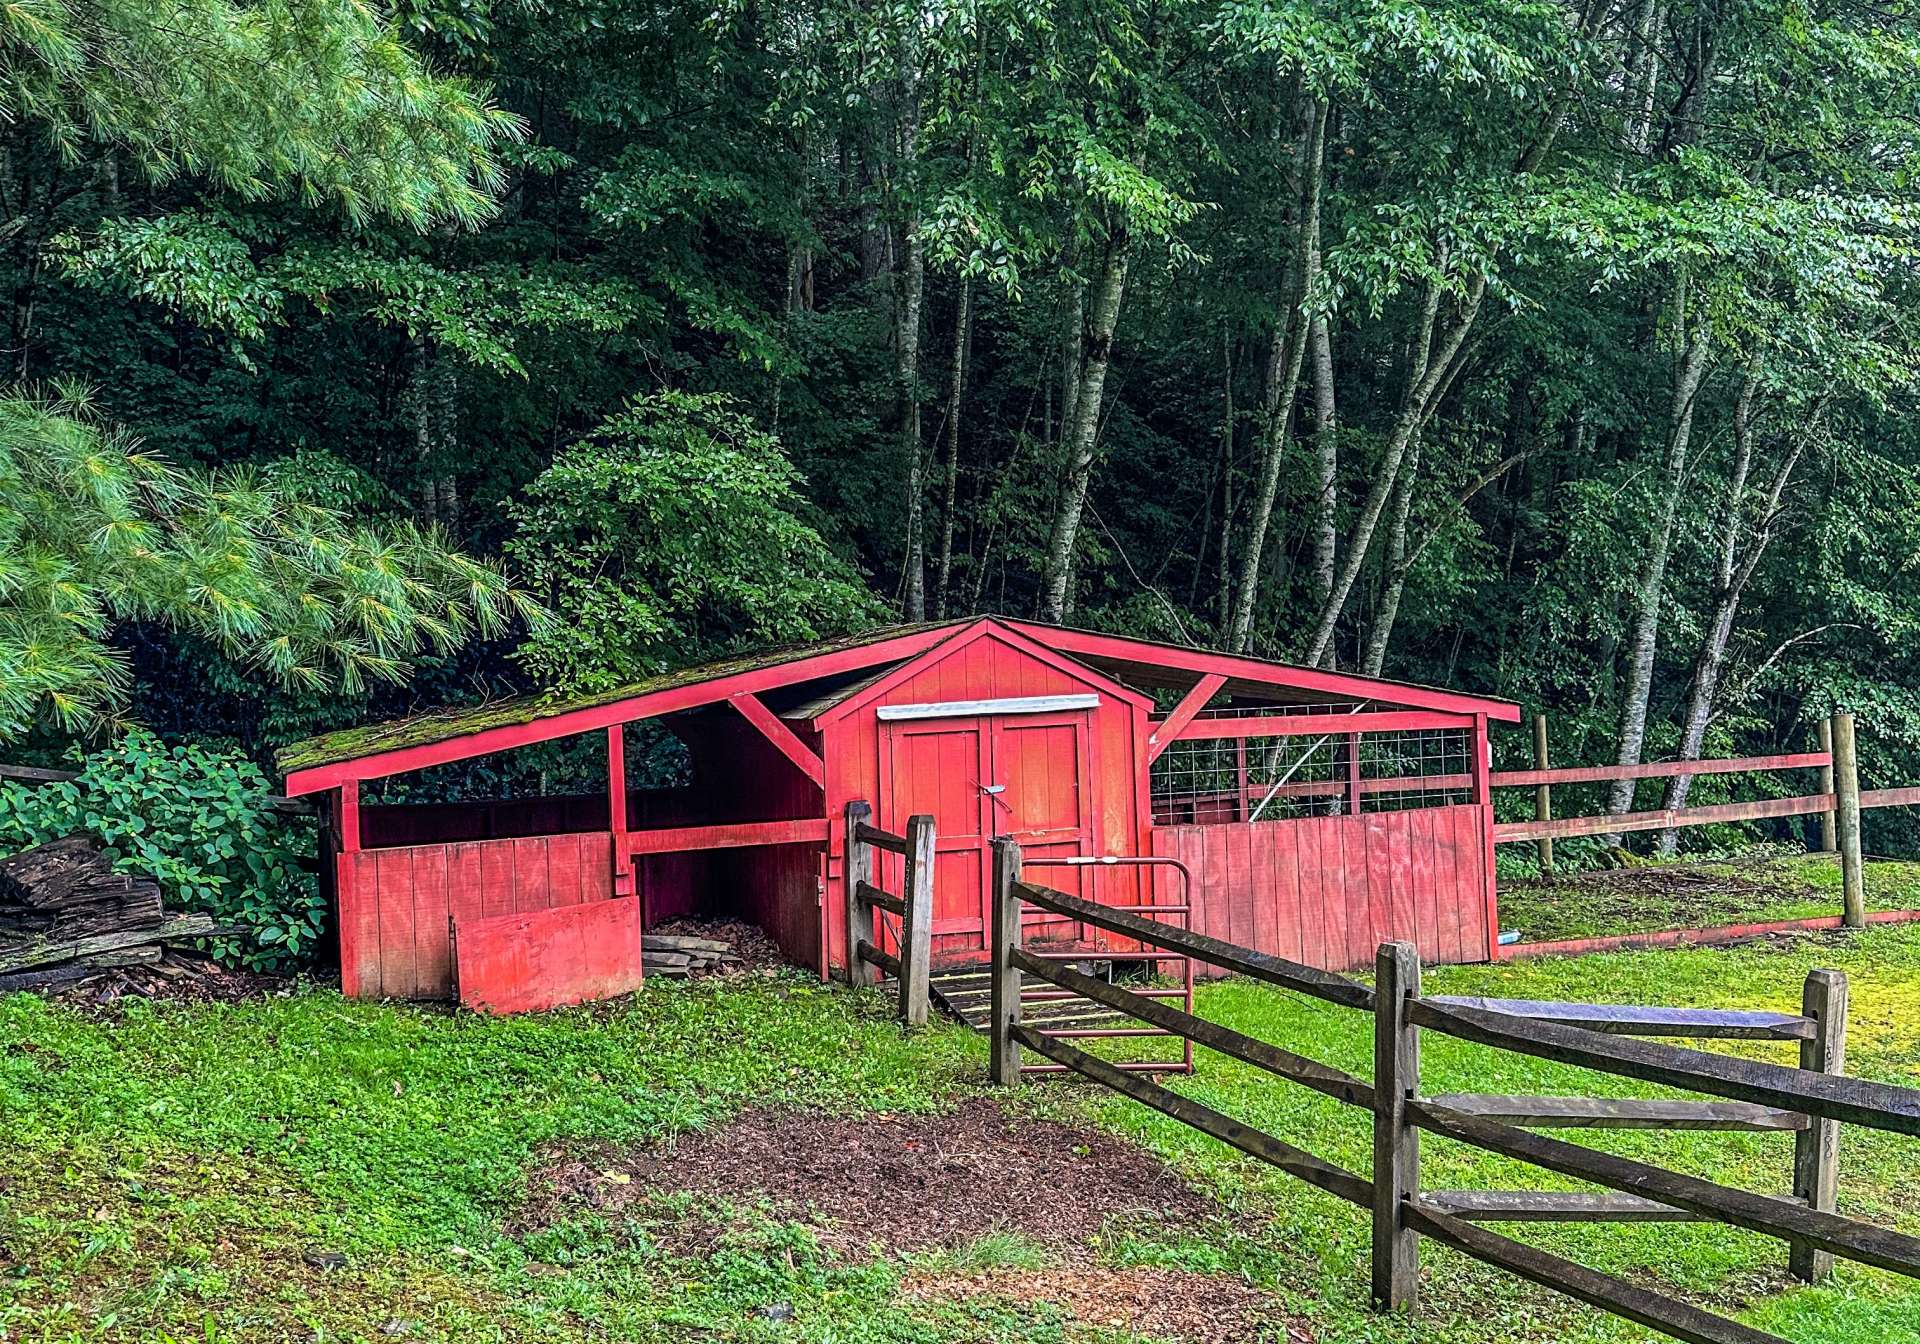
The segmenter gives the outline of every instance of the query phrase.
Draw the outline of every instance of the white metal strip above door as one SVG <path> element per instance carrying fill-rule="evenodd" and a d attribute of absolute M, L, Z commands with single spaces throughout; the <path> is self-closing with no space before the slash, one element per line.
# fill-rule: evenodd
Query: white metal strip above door
<path fill-rule="evenodd" d="M 875 711 L 879 720 L 892 721 L 1055 712 L 1097 708 L 1100 703 L 1098 693 L 1083 693 L 881 706 Z"/>

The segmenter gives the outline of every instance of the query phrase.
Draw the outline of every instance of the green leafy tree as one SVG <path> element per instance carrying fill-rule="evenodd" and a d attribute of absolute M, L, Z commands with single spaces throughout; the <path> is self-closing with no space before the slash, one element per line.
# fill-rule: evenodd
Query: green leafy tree
<path fill-rule="evenodd" d="M 438 536 L 405 523 L 383 528 L 354 523 L 277 480 L 274 473 L 231 468 L 211 475 L 178 469 L 140 450 L 133 438 L 102 423 L 78 390 L 67 389 L 51 397 L 0 396 L 0 740 L 23 734 L 42 711 L 67 732 L 95 728 L 125 700 L 129 669 L 114 634 L 126 622 L 149 622 L 207 642 L 221 653 L 291 688 L 360 690 L 370 679 L 399 680 L 422 655 L 447 651 L 473 634 L 501 631 L 512 614 L 535 619 L 538 610 L 508 584 L 497 566 L 460 555 Z"/>
<path fill-rule="evenodd" d="M 178 0 L 161 6 L 141 0 L 25 0 L 0 8 L 0 115 L 33 128 L 66 161 L 119 152 L 155 182 L 193 173 L 246 200 L 291 194 L 340 207 L 357 221 L 387 216 L 417 228 L 448 220 L 470 223 L 490 213 L 500 179 L 499 146 L 519 133 L 520 124 L 467 82 L 433 75 L 378 8 L 352 0 Z"/>
<path fill-rule="evenodd" d="M 533 592 L 549 603 L 554 616 L 521 647 L 521 661 L 542 685 L 602 690 L 746 644 L 811 640 L 868 624 L 881 614 L 855 567 L 832 550 L 807 518 L 800 480 L 777 442 L 718 396 L 665 392 L 637 400 L 588 439 L 564 451 L 513 509 L 516 531 L 507 549 Z"/>

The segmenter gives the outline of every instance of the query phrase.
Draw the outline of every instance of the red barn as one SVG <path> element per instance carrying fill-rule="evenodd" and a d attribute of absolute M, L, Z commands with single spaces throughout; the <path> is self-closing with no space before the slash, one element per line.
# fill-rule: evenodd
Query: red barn
<path fill-rule="evenodd" d="M 864 800 L 890 831 L 922 811 L 936 818 L 935 962 L 961 962 L 982 953 L 991 838 L 1012 834 L 1030 855 L 1162 855 L 1182 859 L 1193 873 L 1196 930 L 1334 970 L 1368 964 L 1379 940 L 1410 938 L 1430 961 L 1489 960 L 1497 938 L 1488 775 L 1488 722 L 1518 720 L 1516 705 L 1471 695 L 1014 620 L 986 617 L 875 632 L 693 668 L 599 695 L 508 702 L 320 736 L 282 752 L 288 794 L 329 793 L 344 988 L 350 995 L 443 998 L 452 991 L 450 921 L 514 915 L 619 896 L 638 896 L 644 923 L 691 913 L 743 917 L 765 928 L 791 960 L 827 973 L 846 964 L 842 871 L 846 804 Z M 606 787 L 587 795 L 478 803 L 362 805 L 363 783 L 585 733 L 605 735 Z M 683 745 L 687 779 L 681 788 L 628 790 L 626 725 L 653 719 Z M 1048 883 L 1116 904 L 1178 895 L 1139 868 L 1046 868 Z"/>

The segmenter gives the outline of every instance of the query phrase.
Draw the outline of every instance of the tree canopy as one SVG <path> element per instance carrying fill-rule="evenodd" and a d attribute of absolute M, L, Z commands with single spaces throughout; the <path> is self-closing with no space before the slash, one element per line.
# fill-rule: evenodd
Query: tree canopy
<path fill-rule="evenodd" d="M 1909 779 L 1920 765 L 1920 683 L 1907 636 L 1920 612 L 1913 266 L 1920 29 L 1911 5 L 1793 0 L 971 0 L 947 6 L 480 0 L 186 0 L 172 7 L 34 0 L 0 16 L 10 373 L 23 388 L 74 377 L 98 388 L 72 433 L 137 435 L 201 488 L 256 497 L 293 461 L 326 481 L 338 527 L 450 541 L 420 573 L 502 559 L 565 620 L 427 659 L 410 690 L 351 695 L 355 653 L 293 691 L 214 667 L 211 653 L 306 680 L 303 660 L 182 624 L 156 637 L 136 602 L 91 598 L 78 658 L 168 732 L 273 737 L 421 702 L 620 679 L 760 640 L 828 634 L 867 622 L 998 610 L 1512 695 L 1552 714 L 1560 756 L 1619 760 L 1801 742 L 1810 718 L 1843 701 L 1870 717 L 1869 771 Z M 361 626 L 342 646 L 389 670 L 475 631 L 505 590 L 394 608 L 396 647 Z M 22 390 L 14 420 L 47 413 Z"/>

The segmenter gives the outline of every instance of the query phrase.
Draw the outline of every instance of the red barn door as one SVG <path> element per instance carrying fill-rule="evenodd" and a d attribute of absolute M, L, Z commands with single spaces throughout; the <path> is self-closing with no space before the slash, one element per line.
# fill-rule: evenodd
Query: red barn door
<path fill-rule="evenodd" d="M 898 832 L 916 812 L 933 815 L 936 829 L 933 930 L 937 956 L 983 948 L 991 870 L 990 840 L 999 834 L 1016 837 L 1029 857 L 1092 854 L 1096 841 L 1089 755 L 1091 724 L 1088 711 L 1064 713 L 933 719 L 887 723 L 883 738 L 883 827 Z M 1047 885 L 1078 893 L 1079 870 L 1048 868 Z"/>

